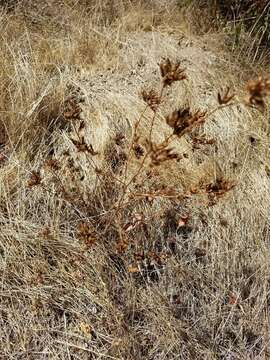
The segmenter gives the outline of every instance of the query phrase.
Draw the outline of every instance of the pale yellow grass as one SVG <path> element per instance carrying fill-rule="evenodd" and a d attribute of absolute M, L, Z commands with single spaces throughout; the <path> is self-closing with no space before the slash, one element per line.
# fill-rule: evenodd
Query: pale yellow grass
<path fill-rule="evenodd" d="M 139 94 L 142 88 L 160 87 L 159 64 L 163 57 L 180 61 L 189 79 L 166 88 L 164 100 L 153 128 L 153 140 L 160 143 L 170 131 L 164 117 L 176 108 L 190 105 L 191 109 L 211 110 L 217 106 L 217 92 L 229 85 L 237 93 L 236 101 L 244 96 L 244 83 L 248 75 L 244 69 L 230 62 L 228 55 L 211 45 L 214 39 L 196 38 L 186 33 L 176 2 L 130 3 L 93 2 L 91 11 L 73 1 L 51 2 L 43 7 L 35 3 L 1 15 L 1 101 L 1 152 L 0 191 L 1 201 L 0 270 L 1 276 L 0 301 L 0 359 L 268 359 L 270 261 L 269 256 L 269 207 L 270 203 L 269 160 L 269 111 L 263 114 L 242 104 L 216 112 L 200 130 L 200 134 L 216 140 L 216 144 L 193 151 L 189 137 L 173 141 L 176 152 L 187 155 L 178 162 L 169 162 L 159 168 L 155 179 L 147 179 L 144 173 L 129 187 L 124 202 L 130 192 L 155 190 L 165 185 L 184 193 L 200 181 L 211 182 L 221 177 L 235 181 L 236 187 L 212 207 L 199 197 L 177 200 L 155 199 L 152 203 L 142 200 L 127 205 L 121 213 L 113 210 L 119 199 L 119 187 L 124 178 L 120 154 L 127 149 L 115 144 L 115 136 L 124 135 L 128 146 L 136 122 L 146 107 Z M 76 121 L 67 121 L 63 115 L 66 101 L 73 91 L 83 100 L 81 118 L 85 123 L 85 139 L 98 154 L 92 157 L 76 151 L 71 139 L 76 139 Z M 146 251 L 166 252 L 169 256 L 164 265 L 135 262 L 133 253 L 142 249 Z M 83 221 L 95 227 L 96 245 L 86 249 L 78 231 L 78 224 Z M 148 132 L 152 114 L 147 108 L 139 127 L 142 143 Z M 139 214 L 146 217 L 146 226 L 135 228 L 127 235 L 123 229 Z M 44 168 L 44 161 L 52 157 L 60 162 L 58 175 Z M 40 171 L 42 184 L 30 188 L 26 185 L 33 171 Z M 138 170 L 139 162 L 133 155 L 127 170 L 127 180 Z M 126 237 L 131 241 L 126 252 L 119 254 L 116 249 L 118 243 Z M 177 227 L 175 222 L 189 213 L 188 225 Z M 60 184 L 68 191 L 70 196 L 62 196 Z M 73 160 L 73 169 L 66 166 Z"/>

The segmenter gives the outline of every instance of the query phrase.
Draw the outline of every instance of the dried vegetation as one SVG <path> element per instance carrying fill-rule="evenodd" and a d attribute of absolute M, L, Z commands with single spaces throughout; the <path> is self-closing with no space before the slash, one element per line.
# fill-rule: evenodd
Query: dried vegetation
<path fill-rule="evenodd" d="M 143 3 L 81 2 L 70 1 L 41 3 L 28 1 L 23 5 L 10 2 L 10 7 L 1 13 L 1 76 L 0 221 L 1 225 L 0 246 L 0 358 L 8 359 L 267 359 L 269 355 L 269 311 L 270 297 L 269 224 L 269 111 L 270 79 L 265 75 L 258 77 L 254 68 L 252 79 L 246 82 L 245 69 L 220 60 L 218 50 L 207 48 L 198 39 L 184 34 L 179 24 L 182 18 L 175 1 Z"/>

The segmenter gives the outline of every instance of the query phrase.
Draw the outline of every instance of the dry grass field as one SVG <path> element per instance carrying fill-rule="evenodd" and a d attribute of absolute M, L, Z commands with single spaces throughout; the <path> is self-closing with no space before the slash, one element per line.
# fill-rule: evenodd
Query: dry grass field
<path fill-rule="evenodd" d="M 207 31 L 198 32 L 198 24 L 207 25 L 207 12 L 202 12 L 200 20 L 193 16 L 194 2 L 169 0 L 134 1 L 86 0 L 11 1 L 0 2 L 1 57 L 0 62 L 0 198 L 0 359 L 49 359 L 78 360 L 85 359 L 162 360 L 185 359 L 233 360 L 270 359 L 270 208 L 269 105 L 270 85 L 268 56 L 262 52 L 257 58 L 256 43 L 242 33 L 239 47 L 225 28 L 208 24 Z"/>

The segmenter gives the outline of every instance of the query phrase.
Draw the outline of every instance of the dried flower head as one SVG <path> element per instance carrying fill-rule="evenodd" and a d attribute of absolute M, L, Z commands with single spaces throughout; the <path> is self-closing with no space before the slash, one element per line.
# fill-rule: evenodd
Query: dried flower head
<path fill-rule="evenodd" d="M 222 93 L 218 92 L 218 101 L 219 105 L 229 104 L 231 101 L 235 96 L 235 94 L 233 93 L 230 94 L 230 87 L 227 87 L 227 88 L 224 93 Z"/>
<path fill-rule="evenodd" d="M 48 240 L 48 239 L 52 240 L 54 237 L 52 232 L 52 228 L 51 230 L 47 225 L 46 227 L 40 230 L 38 234 L 41 237 Z"/>
<path fill-rule="evenodd" d="M 183 69 L 180 68 L 180 62 L 173 63 L 168 59 L 167 59 L 159 64 L 161 75 L 163 80 L 163 84 L 164 86 L 168 86 L 172 84 L 173 82 L 182 80 L 187 79 L 187 77 Z"/>
<path fill-rule="evenodd" d="M 221 178 L 216 179 L 216 181 L 206 185 L 205 190 L 208 195 L 210 203 L 210 205 L 212 205 L 216 204 L 217 200 L 222 197 L 236 186 L 236 182 L 229 180 L 227 180 L 221 177 Z"/>
<path fill-rule="evenodd" d="M 179 154 L 174 153 L 172 148 L 168 148 L 168 146 L 167 142 L 164 142 L 160 144 L 156 144 L 150 141 L 147 141 L 147 145 L 150 156 L 151 161 L 150 166 L 158 166 L 162 164 L 164 162 L 170 160 L 180 160 L 180 158 L 181 158 Z"/>
<path fill-rule="evenodd" d="M 135 266 L 132 265 L 128 266 L 128 267 L 127 271 L 132 274 L 133 273 L 138 273 L 140 270 L 138 266 Z"/>
<path fill-rule="evenodd" d="M 166 117 L 166 121 L 167 123 L 174 131 L 173 133 L 179 137 L 183 136 L 184 134 L 189 132 L 194 128 L 204 123 L 206 119 L 206 112 L 196 111 L 193 115 L 190 111 L 190 108 L 187 108 L 183 110 L 176 110 Z"/>
<path fill-rule="evenodd" d="M 82 110 L 80 106 L 75 99 L 69 99 L 65 101 L 64 106 L 64 110 L 63 114 L 66 120 L 78 120 L 80 119 L 80 115 L 82 111 Z"/>
<path fill-rule="evenodd" d="M 116 145 L 121 146 L 123 146 L 125 142 L 126 138 L 124 134 L 120 132 L 121 133 L 117 133 L 114 139 Z"/>
<path fill-rule="evenodd" d="M 144 89 L 141 93 L 142 97 L 142 98 L 144 101 L 154 112 L 157 111 L 158 108 L 161 102 L 161 98 L 160 97 L 155 90 L 152 89 L 148 91 Z"/>
<path fill-rule="evenodd" d="M 214 145 L 216 142 L 216 140 L 212 138 L 206 138 L 205 135 L 201 136 L 191 135 L 192 143 L 193 150 L 197 149 L 201 149 L 201 146 L 212 145 Z"/>
<path fill-rule="evenodd" d="M 144 149 L 140 144 L 136 143 L 133 146 L 133 150 L 136 158 L 139 159 L 143 156 L 145 151 L 144 150 Z"/>
<path fill-rule="evenodd" d="M 74 144 L 78 151 L 79 152 L 84 152 L 88 153 L 93 156 L 98 155 L 98 152 L 96 152 L 91 144 L 89 146 L 86 142 L 84 137 L 82 136 L 79 141 L 72 139 L 71 140 L 73 144 Z"/>
<path fill-rule="evenodd" d="M 145 219 L 143 214 L 137 213 L 138 214 L 134 214 L 134 215 L 130 221 L 126 223 L 123 229 L 126 232 L 128 232 L 132 230 L 141 225 L 145 224 Z"/>
<path fill-rule="evenodd" d="M 165 263 L 169 257 L 169 254 L 167 253 L 158 253 L 153 251 L 149 251 L 147 254 L 148 259 L 161 266 L 165 264 Z"/>
<path fill-rule="evenodd" d="M 263 111 L 265 107 L 265 97 L 270 94 L 270 79 L 261 77 L 257 78 L 259 79 L 249 81 L 247 85 L 247 89 L 249 93 L 249 94 L 246 100 L 248 104 L 248 105 L 253 106 L 260 110 L 261 111 Z"/>

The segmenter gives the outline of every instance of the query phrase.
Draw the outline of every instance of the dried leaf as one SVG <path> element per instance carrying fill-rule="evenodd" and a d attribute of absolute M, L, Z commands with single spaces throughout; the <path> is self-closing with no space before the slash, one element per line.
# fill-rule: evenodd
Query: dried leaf
<path fill-rule="evenodd" d="M 81 322 L 79 326 L 80 330 L 85 336 L 89 337 L 90 336 L 91 338 L 92 334 L 92 330 L 89 324 L 85 323 L 86 322 Z"/>
<path fill-rule="evenodd" d="M 229 296 L 228 303 L 230 305 L 236 305 L 238 302 L 238 297 L 236 295 L 232 294 Z"/>
<path fill-rule="evenodd" d="M 41 178 L 40 173 L 36 171 L 32 171 L 30 178 L 27 183 L 27 187 L 30 188 L 31 188 L 40 184 L 41 182 Z"/>
<path fill-rule="evenodd" d="M 128 272 L 131 273 L 136 273 L 140 271 L 140 269 L 136 266 L 129 266 L 128 268 Z"/>

